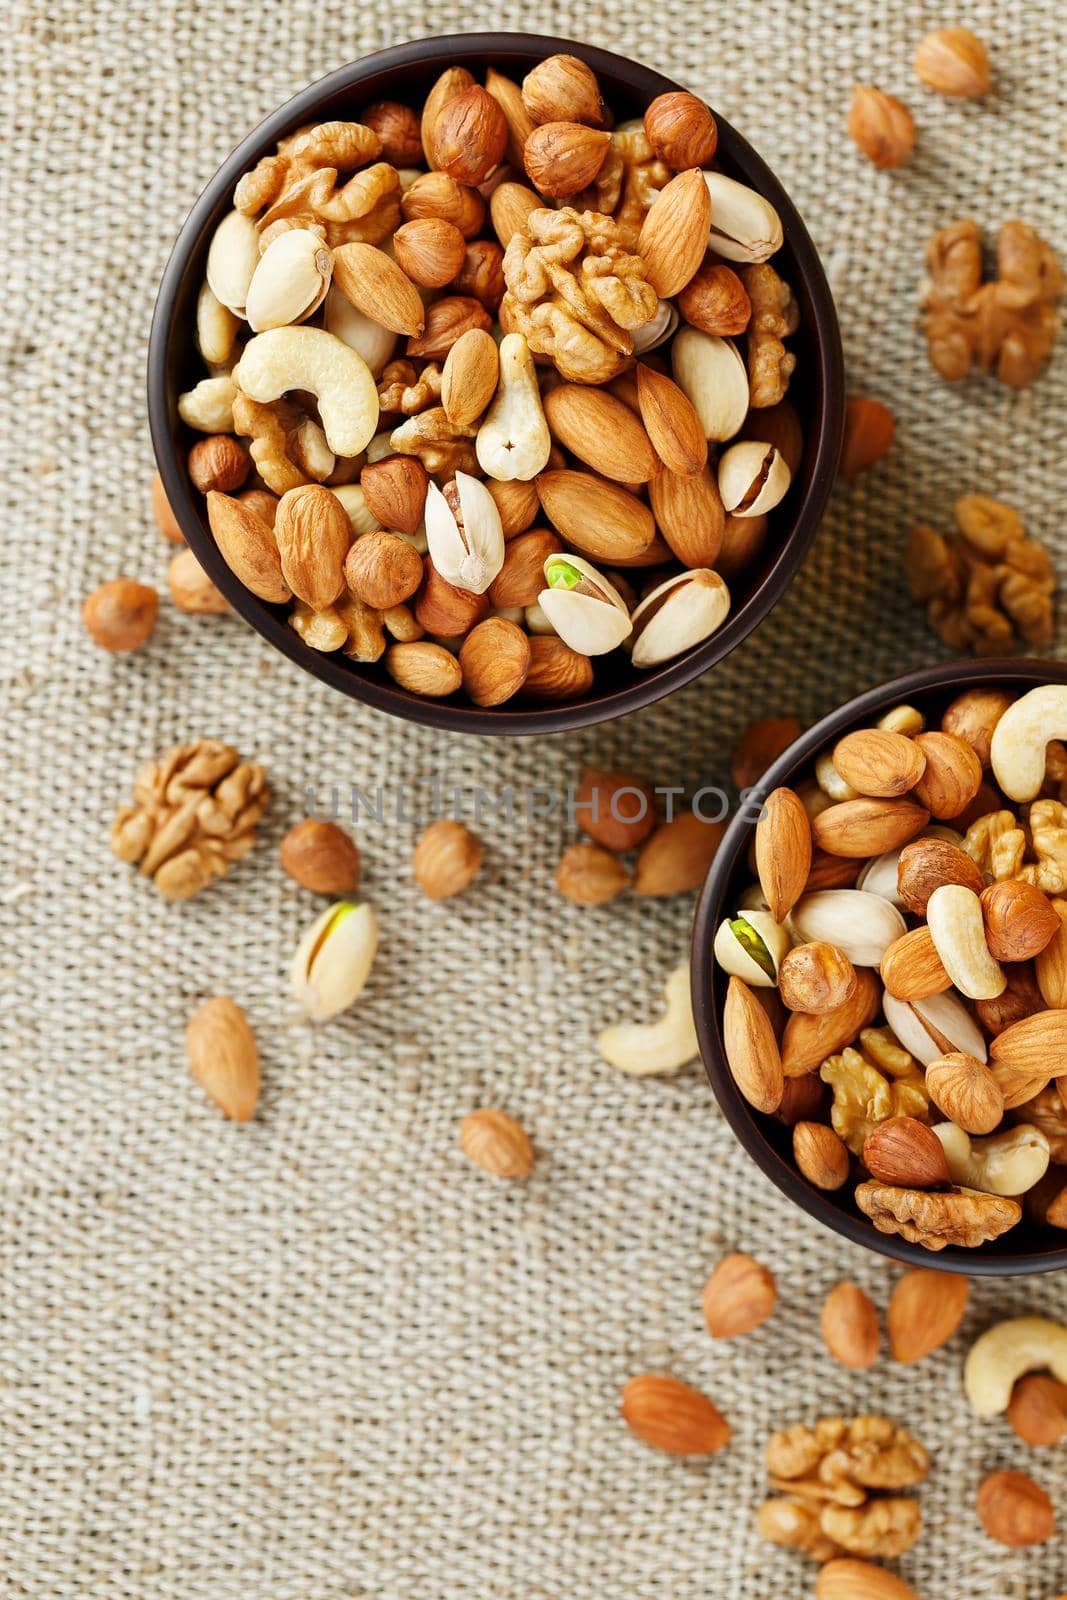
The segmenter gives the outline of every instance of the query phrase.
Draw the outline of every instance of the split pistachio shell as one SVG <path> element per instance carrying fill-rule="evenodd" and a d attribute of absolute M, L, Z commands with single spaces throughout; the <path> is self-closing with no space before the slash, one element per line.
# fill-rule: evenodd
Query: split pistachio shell
<path fill-rule="evenodd" d="M 633 636 L 632 661 L 636 668 L 650 668 L 669 660 L 710 637 L 723 622 L 730 608 L 729 590 L 721 577 L 710 569 L 697 568 L 676 575 L 658 586 L 639 604 L 632 614 Z"/>
<path fill-rule="evenodd" d="M 883 996 L 883 1009 L 887 1023 L 901 1045 L 926 1066 L 946 1053 L 945 1047 L 929 1030 L 927 1022 L 950 1043 L 947 1049 L 971 1055 L 985 1064 L 988 1054 L 984 1035 L 959 998 L 950 991 L 924 999 L 904 1002 L 886 992 Z"/>
<path fill-rule="evenodd" d="M 679 313 L 673 302 L 661 299 L 656 313 L 647 323 L 633 332 L 633 351 L 635 355 L 646 353 L 664 343 L 678 327 Z"/>
<path fill-rule="evenodd" d="M 325 1021 L 345 1010 L 357 999 L 365 984 L 375 957 L 378 934 L 376 918 L 370 905 L 342 902 L 326 908 L 307 930 L 299 944 L 291 968 L 291 982 L 294 995 L 308 1015 L 315 1021 Z"/>
<path fill-rule="evenodd" d="M 628 608 L 616 588 L 585 559 L 573 554 L 554 554 L 545 560 L 543 567 L 547 587 L 539 594 L 538 605 L 553 631 L 572 649 L 588 656 L 605 654 L 618 647 L 631 633 L 631 624 Z"/>
<path fill-rule="evenodd" d="M 530 481 L 546 468 L 551 450 L 551 437 L 543 409 L 536 371 L 526 338 L 520 333 L 508 333 L 499 344 L 499 378 L 495 397 L 478 431 L 475 442 L 477 458 L 483 470 L 496 481 Z"/>
<path fill-rule="evenodd" d="M 900 910 L 885 897 L 863 889 L 831 889 L 816 891 L 801 897 L 788 919 L 790 931 L 799 943 L 822 942 L 836 945 L 855 966 L 878 967 L 888 947 L 908 930 Z"/>
<path fill-rule="evenodd" d="M 783 925 L 776 923 L 769 912 L 753 909 L 724 920 L 717 930 L 713 947 L 715 958 L 721 969 L 731 975 L 740 977 L 753 987 L 775 987 L 779 966 L 791 944 L 789 933 Z"/>
<path fill-rule="evenodd" d="M 254 332 L 298 323 L 313 314 L 326 296 L 332 274 L 332 253 L 317 234 L 308 229 L 297 228 L 285 231 L 274 239 L 260 258 L 247 291 L 246 319 Z"/>
<path fill-rule="evenodd" d="M 704 176 L 711 200 L 710 248 L 726 260 L 751 263 L 765 261 L 780 248 L 783 242 L 782 224 L 774 207 L 758 192 L 719 172 L 705 171 Z"/>
<path fill-rule="evenodd" d="M 498 574 L 504 562 L 505 545 L 499 511 L 485 484 L 466 473 L 456 472 L 455 482 L 460 504 L 460 518 L 454 515 L 444 495 L 433 483 L 429 484 L 425 506 L 425 526 L 430 558 L 441 577 L 454 586 L 474 594 L 483 594 Z"/>
<path fill-rule="evenodd" d="M 219 302 L 237 316 L 244 317 L 249 287 L 259 261 L 259 232 L 252 219 L 235 210 L 223 219 L 213 235 L 208 254 L 206 269 L 207 282 Z"/>
<path fill-rule="evenodd" d="M 694 406 L 707 439 L 720 442 L 732 438 L 741 428 L 748 414 L 750 395 L 747 369 L 737 348 L 731 341 L 686 326 L 677 335 L 671 347 L 672 368 L 675 380 Z"/>
<path fill-rule="evenodd" d="M 361 356 L 374 376 L 379 377 L 383 369 L 394 353 L 397 341 L 395 333 L 373 321 L 353 305 L 338 289 L 331 287 L 325 302 L 325 328 Z"/>
<path fill-rule="evenodd" d="M 791 481 L 790 470 L 778 449 L 770 443 L 745 440 L 730 447 L 719 460 L 718 487 L 725 511 L 737 517 L 744 518 L 763 515 L 779 504 L 787 492 Z"/>

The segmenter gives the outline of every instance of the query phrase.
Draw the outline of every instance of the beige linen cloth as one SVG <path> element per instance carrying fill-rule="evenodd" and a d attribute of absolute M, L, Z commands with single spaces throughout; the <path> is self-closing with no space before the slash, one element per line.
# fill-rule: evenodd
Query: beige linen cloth
<path fill-rule="evenodd" d="M 1067 1516 L 1064 1452 L 1030 1453 L 1001 1423 L 976 1425 L 959 1391 L 964 1343 L 998 1313 L 1067 1313 L 1067 1281 L 1050 1278 L 976 1288 L 963 1336 L 919 1367 L 849 1375 L 822 1351 L 817 1308 L 835 1280 L 855 1276 L 883 1306 L 897 1269 L 809 1223 L 767 1183 L 732 1139 L 697 1064 L 670 1079 L 629 1081 L 600 1062 L 592 1041 L 603 1024 L 650 1013 L 666 973 L 689 949 L 690 901 L 581 910 L 560 902 L 551 876 L 569 831 L 561 815 L 523 824 L 521 798 L 533 783 L 562 789 L 591 758 L 693 788 L 723 776 L 732 742 L 753 715 L 791 711 L 808 722 L 857 690 L 945 653 L 905 597 L 899 553 L 912 518 L 947 528 L 953 496 L 978 489 L 1008 498 L 1064 561 L 1066 347 L 1029 392 L 936 380 L 914 325 L 923 243 L 934 228 L 969 213 L 990 227 L 1020 215 L 1064 252 L 1066 34 L 1057 4 L 840 5 L 828 0 L 516 4 L 509 0 L 287 0 L 13 0 L 0 31 L 0 314 L 4 609 L 0 743 L 3 1062 L 0 1089 L 0 1597 L 36 1600 L 779 1600 L 811 1593 L 812 1570 L 755 1535 L 766 1436 L 798 1418 L 877 1409 L 911 1426 L 933 1454 L 921 1544 L 899 1567 L 926 1600 L 1047 1600 L 1067 1587 L 1062 1546 L 1015 1554 L 986 1541 L 973 1512 L 980 1475 L 1000 1465 L 1033 1470 Z M 151 521 L 143 371 L 155 283 L 187 207 L 236 140 L 293 91 L 343 62 L 408 37 L 493 26 L 585 38 L 650 63 L 701 93 L 755 143 L 794 195 L 824 256 L 841 311 L 851 386 L 886 398 L 900 424 L 892 460 L 837 496 L 805 569 L 757 635 L 703 681 L 651 711 L 572 738 L 502 741 L 442 736 L 362 709 L 298 673 L 240 623 L 163 614 L 148 648 L 118 660 L 90 646 L 78 616 L 84 593 L 120 571 L 162 584 L 168 553 Z M 218 736 L 265 764 L 276 793 L 256 853 L 195 903 L 170 907 L 108 851 L 107 824 L 145 758 L 194 736 Z M 284 982 L 289 953 L 319 904 L 279 872 L 276 846 L 314 786 L 385 788 L 387 820 L 359 823 L 366 887 L 384 927 L 377 968 L 359 1009 L 318 1031 L 295 1017 Z M 483 820 L 488 866 L 462 900 L 432 906 L 413 889 L 408 863 L 417 825 L 396 817 L 396 786 L 438 775 L 451 786 L 514 787 L 520 816 Z M 263 1106 L 249 1127 L 226 1125 L 188 1078 L 181 1034 L 195 1002 L 223 991 L 247 1007 L 263 1051 Z M 710 1463 L 678 1463 L 644 1449 L 617 1416 L 621 1384 L 645 1369 L 671 1370 L 710 1393 L 734 1425 L 734 1443 Z M 700 1289 L 719 1254 L 746 1248 L 776 1269 L 781 1297 L 773 1320 L 749 1339 L 713 1346 L 700 1319 Z M 924 29 L 965 20 L 989 42 L 997 90 L 980 105 L 939 101 L 912 78 L 910 53 Z M 844 136 L 844 114 L 855 80 L 904 94 L 921 126 L 916 158 L 899 174 L 875 173 Z M 529 1183 L 498 1185 L 467 1165 L 456 1147 L 459 1119 L 478 1104 L 504 1105 L 530 1129 L 540 1156 Z"/>

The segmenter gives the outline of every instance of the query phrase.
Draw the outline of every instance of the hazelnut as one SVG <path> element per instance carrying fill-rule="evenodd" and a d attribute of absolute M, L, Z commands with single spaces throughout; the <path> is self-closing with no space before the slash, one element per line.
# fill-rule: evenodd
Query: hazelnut
<path fill-rule="evenodd" d="M 641 844 L 653 830 L 656 822 L 655 800 L 651 787 L 642 779 L 625 771 L 587 768 L 582 777 L 574 801 L 575 814 L 581 828 L 596 842 L 611 850 L 624 851 Z"/>
<path fill-rule="evenodd" d="M 855 1283 L 845 1281 L 836 1285 L 825 1298 L 821 1314 L 821 1329 L 824 1341 L 831 1355 L 844 1366 L 854 1370 L 867 1370 L 877 1360 L 880 1343 L 880 1332 L 877 1311 L 869 1295 Z"/>
<path fill-rule="evenodd" d="M 501 1110 L 484 1108 L 469 1114 L 461 1124 L 459 1140 L 462 1151 L 472 1163 L 495 1177 L 517 1179 L 528 1177 L 534 1169 L 534 1152 L 529 1136 L 515 1119 Z"/>
<path fill-rule="evenodd" d="M 501 704 L 514 696 L 522 688 L 530 663 L 530 646 L 527 634 L 513 622 L 503 617 L 493 616 L 475 626 L 464 640 L 459 652 L 459 660 L 464 688 L 475 706 L 489 707 Z"/>
<path fill-rule="evenodd" d="M 897 893 L 905 908 L 918 916 L 925 916 L 928 900 L 935 889 L 945 884 L 961 884 L 980 896 L 985 885 L 983 875 L 969 854 L 947 840 L 930 837 L 912 841 L 901 850 L 897 864 Z"/>
<path fill-rule="evenodd" d="M 247 450 L 233 436 L 220 434 L 200 439 L 191 447 L 188 458 L 189 479 L 203 495 L 214 490 L 228 493 L 242 486 L 249 472 L 251 463 Z"/>
<path fill-rule="evenodd" d="M 790 949 L 780 963 L 778 976 L 779 992 L 784 1003 L 789 1010 L 817 1015 L 830 1011 L 845 1003 L 855 990 L 857 979 L 854 965 L 837 946 L 823 941 L 815 941 Z"/>
<path fill-rule="evenodd" d="M 488 595 L 477 595 L 449 584 L 437 571 L 428 556 L 423 558 L 423 577 L 414 608 L 417 622 L 429 634 L 448 639 L 465 633 L 485 617 L 489 609 Z"/>
<path fill-rule="evenodd" d="M 482 865 L 483 849 L 478 837 L 463 824 L 453 819 L 442 819 L 426 828 L 417 842 L 412 862 L 414 876 L 425 894 L 434 901 L 449 898 L 463 891 L 474 879 Z"/>
<path fill-rule="evenodd" d="M 1006 1414 L 1007 1420 L 1018 1436 L 1033 1447 L 1046 1447 L 1058 1444 L 1067 1433 L 1067 1386 L 1048 1376 L 1041 1374 L 1032 1374 L 1023 1377 L 1015 1384 Z"/>
<path fill-rule="evenodd" d="M 1060 930 L 1059 918 L 1048 897 L 1036 886 L 1020 880 L 1005 880 L 986 887 L 980 894 L 988 950 L 995 960 L 1002 962 L 1026 961 L 1040 954 Z"/>
<path fill-rule="evenodd" d="M 412 694 L 440 698 L 453 694 L 461 687 L 462 677 L 459 663 L 451 652 L 438 644 L 422 639 L 393 644 L 385 651 L 384 664 L 389 674 L 398 685 Z M 366 607 L 368 617 L 378 618 L 379 613 Z M 377 659 L 372 655 L 360 659 Z M 353 605 L 362 603 L 353 600 Z"/>
<path fill-rule="evenodd" d="M 484 181 L 502 160 L 508 135 L 507 124 L 499 104 L 484 88 L 475 84 L 448 99 L 436 117 L 429 135 L 431 165 L 461 183 L 473 187 Z"/>
<path fill-rule="evenodd" d="M 150 636 L 155 626 L 158 610 L 158 594 L 154 588 L 126 578 L 118 578 L 105 583 L 90 594 L 84 603 L 82 615 L 86 627 L 95 643 L 107 650 L 116 653 L 132 651 L 142 645 Z"/>
<path fill-rule="evenodd" d="M 891 411 L 881 402 L 871 397 L 848 397 L 846 405 L 845 434 L 839 469 L 840 475 L 847 480 L 856 478 L 875 464 L 887 454 L 892 445 L 895 433 L 895 420 Z"/>
<path fill-rule="evenodd" d="M 379 610 L 387 610 L 402 603 L 416 592 L 422 580 L 423 570 L 422 558 L 412 544 L 398 534 L 386 531 L 373 531 L 360 537 L 349 550 L 345 562 L 345 577 L 349 590 L 367 605 Z"/>
<path fill-rule="evenodd" d="M 688 323 L 706 333 L 722 337 L 740 334 L 748 328 L 752 312 L 751 301 L 738 274 L 732 268 L 720 263 L 712 263 L 701 266 L 676 298 L 679 311 Z"/>
<path fill-rule="evenodd" d="M 185 542 L 184 535 L 167 499 L 160 473 L 156 471 L 151 482 L 151 503 L 153 514 L 162 535 L 170 542 L 180 544 Z"/>
<path fill-rule="evenodd" d="M 557 53 L 536 64 L 522 82 L 522 100 L 528 115 L 536 125 L 560 121 L 586 124 L 595 128 L 603 128 L 605 121 L 605 110 L 596 75 L 582 60 L 570 55 Z"/>
<path fill-rule="evenodd" d="M 561 893 L 575 904 L 595 905 L 607 903 L 630 885 L 630 876 L 626 866 L 607 850 L 591 842 L 578 841 L 569 847 L 561 858 L 556 874 L 556 884 Z"/>
<path fill-rule="evenodd" d="M 377 133 L 381 141 L 381 159 L 397 168 L 408 168 L 422 164 L 423 156 L 419 119 L 411 108 L 397 102 L 382 100 L 369 105 L 361 114 L 360 121 Z"/>
<path fill-rule="evenodd" d="M 183 549 L 174 556 L 168 566 L 168 587 L 174 604 L 183 612 L 196 615 L 212 615 L 223 614 L 229 610 L 228 602 L 203 569 L 191 549 Z"/>
<path fill-rule="evenodd" d="M 424 288 L 439 288 L 453 281 L 463 266 L 467 246 L 463 235 L 455 225 L 439 217 L 422 217 L 402 224 L 393 235 L 393 245 L 397 263 L 412 281 Z"/>
<path fill-rule="evenodd" d="M 466 238 L 474 238 L 478 233 L 484 220 L 485 204 L 477 190 L 461 184 L 444 172 L 432 171 L 420 175 L 404 193 L 401 202 L 401 210 L 405 220 L 428 217 L 439 217 L 453 223 Z"/>
<path fill-rule="evenodd" d="M 429 479 L 426 471 L 419 459 L 396 454 L 363 466 L 360 476 L 360 483 L 367 509 L 383 528 L 412 536 L 416 533 L 423 519 Z"/>
<path fill-rule="evenodd" d="M 915 1118 L 907 1116 L 890 1117 L 878 1124 L 865 1140 L 862 1155 L 863 1163 L 875 1179 L 884 1184 L 907 1189 L 925 1189 L 949 1183 L 950 1176 L 944 1149 L 932 1129 Z"/>
<path fill-rule="evenodd" d="M 336 823 L 306 818 L 289 830 L 280 846 L 280 862 L 284 871 L 303 887 L 317 893 L 340 896 L 354 893 L 358 887 L 360 872 L 360 852 L 350 836 Z"/>
<path fill-rule="evenodd" d="M 897 168 L 906 161 L 915 144 L 916 133 L 914 121 L 908 109 L 899 99 L 872 86 L 856 85 L 847 120 L 847 131 L 864 155 L 879 169 Z"/>
<path fill-rule="evenodd" d="M 818 1189 L 831 1192 L 841 1188 L 848 1179 L 850 1168 L 849 1152 L 835 1130 L 822 1122 L 802 1120 L 795 1123 L 793 1130 L 793 1153 L 798 1169 L 805 1178 Z M 812 1075 L 786 1081 L 786 1089 L 795 1084 L 804 1085 L 813 1082 Z"/>
<path fill-rule="evenodd" d="M 475 240 L 466 247 L 464 260 L 454 282 L 457 292 L 475 297 L 494 315 L 497 311 L 506 288 L 503 271 L 503 249 L 493 240 Z"/>
<path fill-rule="evenodd" d="M 967 28 L 955 27 L 930 33 L 921 40 L 914 58 L 914 68 L 921 81 L 936 92 L 952 97 L 978 97 L 989 91 L 991 79 L 990 66 L 986 48 L 980 39 Z"/>
<path fill-rule="evenodd" d="M 980 1486 L 977 1499 L 977 1508 L 980 1521 L 989 1537 L 1007 1546 L 1019 1548 L 1041 1543 L 1051 1538 L 1055 1530 L 1055 1518 L 1052 1503 L 1046 1492 L 1024 1473 L 1001 1471 L 989 1475 Z"/>
<path fill-rule="evenodd" d="M 644 115 L 645 132 L 656 156 L 675 171 L 710 165 L 717 147 L 717 126 L 710 109 L 693 94 L 683 91 L 661 94 L 651 102 Z"/>
<path fill-rule="evenodd" d="M 600 172 L 610 145 L 610 135 L 574 122 L 554 121 L 537 127 L 527 140 L 524 149 L 524 163 L 526 172 L 534 186 L 544 195 L 554 198 L 567 198 L 592 184 Z"/>
<path fill-rule="evenodd" d="M 773 1312 L 776 1301 L 776 1283 L 772 1272 L 745 1253 L 727 1255 L 714 1269 L 705 1286 L 702 1298 L 702 1310 L 709 1333 L 716 1339 L 730 1338 L 747 1334 L 764 1322 Z"/>

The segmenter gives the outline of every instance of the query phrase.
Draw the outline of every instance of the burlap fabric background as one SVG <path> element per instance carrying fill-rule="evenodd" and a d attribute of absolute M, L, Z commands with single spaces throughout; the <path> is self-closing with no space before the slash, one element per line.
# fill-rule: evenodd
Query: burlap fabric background
<path fill-rule="evenodd" d="M 853 1274 L 884 1303 L 895 1269 L 811 1226 L 769 1187 L 733 1142 L 696 1065 L 674 1079 L 630 1082 L 601 1064 L 591 1041 L 606 1021 L 645 1014 L 688 944 L 690 904 L 569 908 L 551 884 L 566 825 L 484 822 L 488 869 L 464 899 L 432 907 L 411 888 L 412 822 L 361 823 L 367 886 L 385 930 L 379 962 L 359 1010 L 318 1032 L 293 1016 L 284 969 L 315 904 L 276 867 L 276 846 L 313 784 L 395 785 L 439 773 L 448 785 L 566 785 L 586 760 L 624 761 L 668 784 L 713 781 L 751 716 L 791 710 L 807 721 L 855 691 L 940 653 L 901 588 L 900 544 L 913 516 L 947 525 L 951 497 L 970 488 L 1002 493 L 1061 554 L 1067 349 L 1029 393 L 935 381 L 913 324 L 922 242 L 935 227 L 969 212 L 991 226 L 1019 214 L 1065 249 L 1062 94 L 1067 42 L 1053 2 L 944 9 L 761 0 L 694 8 L 677 0 L 523 6 L 406 0 L 394 4 L 17 0 L 0 34 L 3 536 L 2 911 L 0 1594 L 77 1600 L 771 1600 L 810 1593 L 810 1571 L 761 1545 L 752 1529 L 768 1432 L 804 1416 L 879 1408 L 910 1424 L 934 1454 L 922 1543 L 901 1567 L 927 1600 L 1044 1600 L 1067 1586 L 1059 1548 L 1013 1555 L 984 1540 L 972 1511 L 978 1477 L 999 1464 L 1033 1468 L 1067 1512 L 1063 1453 L 1028 1454 L 1002 1424 L 976 1426 L 959 1395 L 963 1338 L 918 1368 L 849 1375 L 821 1351 L 817 1307 L 834 1280 Z M 167 554 L 146 510 L 151 463 L 143 400 L 145 347 L 155 283 L 185 209 L 236 140 L 289 93 L 341 62 L 398 39 L 481 26 L 534 27 L 613 46 L 698 89 L 755 141 L 798 200 L 833 275 L 853 386 L 884 395 L 900 419 L 892 461 L 839 495 L 801 578 L 756 636 L 702 683 L 622 725 L 535 743 L 449 739 L 358 709 L 274 657 L 241 623 L 164 614 L 149 648 L 126 660 L 93 649 L 78 619 L 83 593 L 120 571 L 163 582 Z M 170 908 L 109 854 L 106 825 L 144 758 L 198 734 L 225 738 L 265 763 L 277 794 L 256 855 L 196 903 Z M 246 1005 L 261 1043 L 266 1083 L 260 1115 L 244 1129 L 225 1124 L 187 1078 L 181 1030 L 195 1002 L 218 991 Z M 733 1446 L 709 1464 L 678 1464 L 644 1450 L 617 1419 L 620 1385 L 647 1368 L 672 1370 L 711 1392 L 736 1428 Z M 774 1321 L 746 1341 L 713 1347 L 698 1302 L 709 1265 L 738 1246 L 774 1264 L 782 1293 Z M 952 105 L 919 89 L 908 65 L 916 37 L 947 20 L 968 20 L 991 44 L 998 91 L 981 105 Z M 844 138 L 843 115 L 855 79 L 904 93 L 922 126 L 917 158 L 898 175 L 877 175 Z M 498 1186 L 469 1167 L 456 1149 L 458 1119 L 478 1103 L 504 1104 L 528 1125 L 542 1154 L 530 1183 Z M 967 1334 L 1000 1312 L 1067 1312 L 1062 1280 L 975 1289 Z"/>

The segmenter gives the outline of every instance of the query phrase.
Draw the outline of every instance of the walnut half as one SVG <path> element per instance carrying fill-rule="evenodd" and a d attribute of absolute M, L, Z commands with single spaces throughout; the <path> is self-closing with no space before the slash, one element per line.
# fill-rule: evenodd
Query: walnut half
<path fill-rule="evenodd" d="M 855 1195 L 857 1205 L 880 1232 L 899 1235 L 932 1251 L 939 1251 L 950 1245 L 974 1248 L 999 1237 L 1017 1224 L 1023 1213 L 1017 1201 L 964 1188 L 942 1191 L 918 1191 L 889 1185 L 871 1180 L 858 1185 Z"/>

